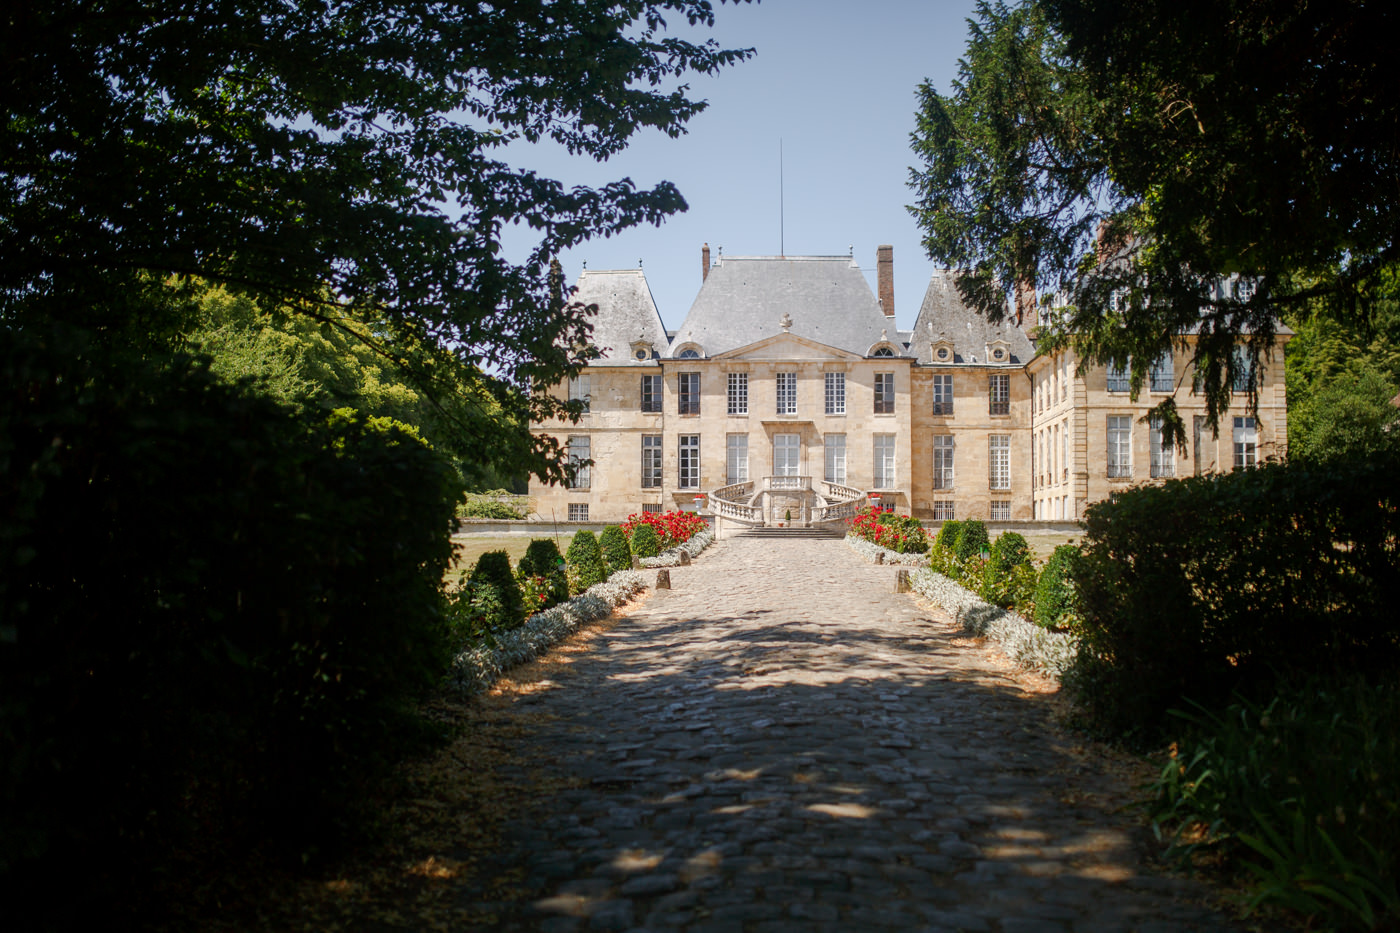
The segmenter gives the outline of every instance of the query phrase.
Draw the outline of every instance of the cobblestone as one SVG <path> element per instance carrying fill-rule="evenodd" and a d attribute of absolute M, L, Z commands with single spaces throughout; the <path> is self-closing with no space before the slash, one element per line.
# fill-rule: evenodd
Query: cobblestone
<path fill-rule="evenodd" d="M 1136 853 L 1139 827 L 1113 810 L 1126 789 L 1052 729 L 1045 706 L 1001 660 L 967 641 L 942 612 L 892 591 L 893 568 L 864 564 L 838 540 L 731 539 L 715 545 L 690 566 L 670 568 L 672 585 L 628 612 L 546 686 L 517 700 L 539 716 L 526 742 L 582 785 L 540 802 L 531 824 L 512 827 L 506 852 L 541 888 L 528 906 L 500 919 L 500 931 L 648 931 L 652 933 L 957 930 L 1015 933 L 1086 933 L 1108 929 L 1227 933 L 1230 919 L 1205 907 L 1206 891 L 1191 881 L 1153 874 Z"/>

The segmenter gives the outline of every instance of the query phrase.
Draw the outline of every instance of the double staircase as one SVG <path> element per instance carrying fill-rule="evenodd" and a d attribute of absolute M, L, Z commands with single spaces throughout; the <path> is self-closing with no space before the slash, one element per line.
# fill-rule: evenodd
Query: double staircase
<path fill-rule="evenodd" d="M 712 490 L 708 496 L 707 511 L 720 519 L 747 527 L 746 534 L 759 533 L 770 536 L 805 536 L 843 534 L 847 519 L 854 516 L 867 497 L 862 490 L 838 484 L 814 481 L 811 476 L 766 476 L 753 481 L 733 484 Z"/>

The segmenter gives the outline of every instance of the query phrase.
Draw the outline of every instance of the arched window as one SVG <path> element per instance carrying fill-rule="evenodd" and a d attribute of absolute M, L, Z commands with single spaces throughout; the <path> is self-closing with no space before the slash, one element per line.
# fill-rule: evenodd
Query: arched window
<path fill-rule="evenodd" d="M 700 354 L 693 348 L 687 348 L 679 353 L 677 359 L 700 359 Z"/>

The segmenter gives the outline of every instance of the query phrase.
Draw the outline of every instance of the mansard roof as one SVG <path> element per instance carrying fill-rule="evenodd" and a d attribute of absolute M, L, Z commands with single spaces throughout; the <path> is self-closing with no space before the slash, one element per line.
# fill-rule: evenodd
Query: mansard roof
<path fill-rule="evenodd" d="M 1000 342 L 1005 344 L 1010 356 L 1009 365 L 1025 365 L 1034 355 L 1033 345 L 1023 330 L 1009 317 L 999 325 L 994 325 L 965 305 L 956 287 L 956 272 L 952 270 L 934 270 L 910 340 L 909 352 L 922 363 L 944 363 L 934 359 L 933 348 L 941 342 L 952 344 L 955 364 L 988 364 L 987 348 Z"/>
<path fill-rule="evenodd" d="M 634 344 L 646 344 L 658 355 L 665 355 L 668 345 L 667 335 L 642 269 L 614 271 L 585 270 L 581 273 L 572 300 L 598 306 L 597 315 L 591 319 L 593 326 L 592 342 L 603 354 L 597 362 L 616 363 L 643 363 L 635 358 Z"/>
<path fill-rule="evenodd" d="M 784 332 L 784 322 L 790 322 L 790 334 L 863 356 L 889 332 L 889 340 L 897 339 L 892 318 L 885 317 L 868 283 L 852 257 L 725 257 L 711 268 L 685 320 L 674 336 L 672 350 L 690 344 L 699 346 L 710 358 Z"/>

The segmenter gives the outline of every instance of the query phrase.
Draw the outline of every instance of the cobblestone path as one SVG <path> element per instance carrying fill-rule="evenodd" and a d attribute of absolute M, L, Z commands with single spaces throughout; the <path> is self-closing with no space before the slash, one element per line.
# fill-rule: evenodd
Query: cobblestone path
<path fill-rule="evenodd" d="M 502 918 L 499 929 L 539 931 L 807 931 L 964 930 L 997 933 L 1230 930 L 1227 919 L 1199 905 L 1203 892 L 1190 882 L 1146 873 L 1137 855 L 1131 821 L 1111 813 L 1124 788 L 1049 733 L 1043 702 L 1034 702 L 996 658 L 962 640 L 943 616 L 892 590 L 893 568 L 866 565 L 838 539 L 773 542 L 739 537 L 716 544 L 692 566 L 671 570 L 674 590 L 656 592 L 543 690 L 518 699 L 524 710 L 551 714 L 531 740 L 584 784 L 550 798 L 534 823 L 510 827 L 507 852 L 542 896 Z"/>

